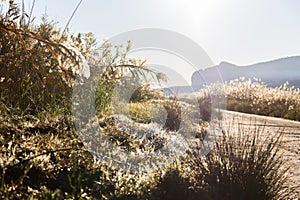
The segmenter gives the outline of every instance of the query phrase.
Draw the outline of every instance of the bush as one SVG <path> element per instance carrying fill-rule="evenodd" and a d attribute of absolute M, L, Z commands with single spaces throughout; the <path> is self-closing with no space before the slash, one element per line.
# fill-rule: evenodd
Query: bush
<path fill-rule="evenodd" d="M 77 66 L 79 59 L 74 51 L 66 48 L 63 44 L 66 42 L 66 35 L 61 36 L 60 31 L 54 28 L 54 24 L 43 18 L 42 23 L 36 27 L 30 26 L 29 18 L 27 23 L 25 14 L 20 15 L 19 10 L 14 1 L 10 1 L 8 13 L 0 16 L 0 40 L 1 48 L 0 71 L 0 90 L 2 103 L 7 107 L 7 111 L 18 109 L 22 113 L 36 114 L 42 110 L 52 110 L 58 107 L 62 108 L 68 106 L 66 100 L 70 97 L 71 91 L 71 82 L 73 75 L 71 69 Z"/>
<path fill-rule="evenodd" d="M 222 199 L 226 200 L 253 199 L 284 199 L 291 198 L 293 194 L 286 188 L 285 183 L 287 179 L 286 173 L 288 172 L 288 168 L 283 167 L 282 155 L 279 154 L 280 141 L 281 136 L 279 133 L 276 137 L 263 139 L 261 133 L 257 132 L 230 134 L 223 131 L 221 138 L 216 142 L 215 147 L 208 155 L 202 156 L 197 148 L 189 151 L 187 156 L 179 166 L 170 169 L 157 181 L 157 185 L 150 193 L 151 199 L 185 199 L 189 200 L 193 199 L 216 200 Z"/>
<path fill-rule="evenodd" d="M 147 101 L 152 100 L 162 99 L 163 97 L 158 90 L 156 91 L 152 89 L 151 89 L 149 84 L 148 84 L 141 86 L 137 88 L 131 96 L 130 101 L 131 102 L 143 102 Z"/>
<path fill-rule="evenodd" d="M 95 64 L 91 64 L 92 68 L 91 69 L 92 79 L 98 80 L 96 91 L 96 107 L 98 114 L 108 114 L 112 111 L 111 104 L 128 103 L 145 101 L 149 98 L 156 98 L 159 94 L 151 90 L 149 85 L 142 86 L 133 91 L 132 90 L 143 82 L 147 81 L 146 77 L 148 76 L 152 77 L 153 81 L 162 81 L 164 77 L 160 74 L 147 67 L 144 60 L 135 59 L 127 57 L 127 54 L 130 49 L 130 41 L 125 49 L 121 48 L 121 46 L 113 47 L 112 44 L 105 42 L 97 51 L 101 52 L 101 55 L 98 55 L 98 60 Z"/>
<path fill-rule="evenodd" d="M 169 100 L 163 102 L 163 105 L 167 112 L 167 118 L 163 128 L 170 131 L 177 131 L 179 130 L 182 118 L 181 117 L 181 107 L 179 102 L 177 98 L 175 97 L 170 97 Z"/>
<path fill-rule="evenodd" d="M 181 172 L 178 169 L 174 168 L 175 169 L 170 168 L 162 177 L 160 177 L 156 186 L 151 193 L 151 199 L 177 200 L 187 199 L 185 200 L 193 199 L 197 197 L 197 193 L 196 192 L 192 190 L 190 180 L 187 178 L 182 176 Z"/>
<path fill-rule="evenodd" d="M 151 123 L 151 107 L 152 107 L 151 103 L 147 102 L 142 102 L 138 103 L 129 103 L 129 112 L 130 118 L 136 122 L 140 123 L 147 124 Z"/>
<path fill-rule="evenodd" d="M 300 108 L 298 108 L 296 109 L 288 110 L 284 117 L 285 118 L 287 119 L 300 121 Z"/>
<path fill-rule="evenodd" d="M 212 110 L 212 106 L 211 97 L 208 95 L 203 96 L 205 97 L 201 97 L 197 98 L 198 103 L 200 111 L 200 119 L 205 121 L 209 121 L 211 120 Z"/>
<path fill-rule="evenodd" d="M 250 132 L 248 133 L 242 132 L 235 134 L 230 134 L 223 131 L 223 136 L 216 143 L 215 147 L 207 156 L 203 157 L 195 150 L 189 153 L 189 157 L 186 165 L 190 169 L 189 174 L 195 182 L 195 190 L 199 192 L 198 199 L 272 199 L 284 199 L 290 196 L 284 185 L 286 179 L 285 175 L 288 169 L 282 169 L 283 161 L 279 156 L 280 136 L 273 138 L 263 139 L 259 132 Z"/>
<path fill-rule="evenodd" d="M 299 88 L 295 88 L 287 83 L 281 86 L 273 88 L 266 85 L 266 84 L 255 79 L 252 81 L 251 79 L 247 80 L 242 79 L 238 80 L 235 80 L 225 84 L 227 99 L 227 109 L 229 110 L 247 113 L 254 114 L 276 117 L 285 118 L 293 120 L 299 120 L 300 101 L 299 100 L 300 92 Z"/>

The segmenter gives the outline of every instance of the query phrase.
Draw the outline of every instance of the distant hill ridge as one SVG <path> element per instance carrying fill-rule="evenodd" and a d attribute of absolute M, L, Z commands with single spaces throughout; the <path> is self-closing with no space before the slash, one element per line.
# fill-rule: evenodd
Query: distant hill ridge
<path fill-rule="evenodd" d="M 192 76 L 192 86 L 194 90 L 199 90 L 204 86 L 212 83 L 229 81 L 241 77 L 245 77 L 246 79 L 255 77 L 260 79 L 264 82 L 273 87 L 278 86 L 283 84 L 287 81 L 292 85 L 300 89 L 300 56 L 295 56 L 291 57 L 282 58 L 270 61 L 264 62 L 259 63 L 246 66 L 239 66 L 226 62 L 222 62 L 218 65 L 194 72 Z"/>

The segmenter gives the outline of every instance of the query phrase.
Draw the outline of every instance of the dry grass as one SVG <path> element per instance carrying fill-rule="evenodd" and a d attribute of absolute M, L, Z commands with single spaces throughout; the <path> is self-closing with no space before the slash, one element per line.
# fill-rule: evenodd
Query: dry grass
<path fill-rule="evenodd" d="M 225 88 L 227 97 L 227 109 L 230 110 L 262 115 L 277 117 L 295 120 L 300 121 L 300 100 L 299 102 L 300 93 L 299 89 L 288 85 L 288 83 L 278 87 L 274 88 L 268 87 L 265 83 L 261 82 L 256 79 L 252 80 L 245 80 L 241 78 L 240 80 L 236 80 L 225 84 Z"/>
<path fill-rule="evenodd" d="M 284 180 L 284 171 L 278 170 L 282 162 L 277 155 L 278 141 L 266 141 L 261 139 L 257 133 L 243 134 L 233 137 L 226 132 L 216 144 L 216 148 L 208 155 L 204 157 L 197 154 L 197 147 L 193 148 L 186 154 L 185 141 L 189 139 L 203 142 L 203 130 L 199 123 L 201 118 L 209 121 L 211 117 L 211 98 L 199 99 L 200 113 L 192 105 L 188 105 L 176 98 L 167 99 L 146 87 L 138 89 L 129 102 L 129 119 L 118 116 L 106 116 L 112 113 L 111 103 L 114 88 L 118 84 L 124 84 L 121 79 L 128 73 L 135 77 L 144 76 L 143 72 L 159 76 L 144 66 L 144 61 L 126 58 L 129 48 L 115 52 L 110 44 L 106 43 L 98 48 L 94 47 L 94 39 L 90 34 L 74 36 L 67 33 L 61 37 L 61 32 L 55 28 L 53 24 L 45 21 L 37 27 L 25 26 L 19 15 L 18 8 L 11 0 L 9 14 L 1 13 L 0 19 L 0 39 L 3 55 L 0 60 L 0 88 L 1 93 L 0 114 L 0 198 L 9 199 L 137 199 L 236 199 L 244 198 L 261 199 L 283 198 L 289 196 L 282 187 Z M 97 85 L 95 102 L 90 102 L 92 106 L 96 103 L 100 124 L 90 121 L 87 128 L 78 133 L 74 126 L 73 118 L 70 114 L 70 97 L 77 65 L 83 57 L 77 57 L 76 52 L 86 57 L 91 67 L 91 74 L 104 68 L 101 75 L 91 76 L 91 84 Z M 284 108 L 289 107 L 288 111 L 297 110 L 299 105 L 297 100 L 298 90 L 284 88 L 268 89 L 264 85 L 252 84 L 236 85 L 232 84 L 228 91 L 232 98 L 253 102 L 251 109 L 257 110 L 258 105 L 266 103 L 261 97 L 268 97 L 272 110 L 277 101 Z M 100 148 L 100 152 L 118 159 L 124 165 L 113 165 L 109 160 L 88 149 L 90 144 Z M 125 160 L 129 162 L 133 160 L 138 173 L 126 168 L 128 164 Z M 146 127 L 151 122 L 164 122 L 163 126 Z M 263 90 L 268 95 L 258 96 L 259 90 Z M 78 89 L 87 90 L 91 85 L 87 84 Z M 83 100 L 89 102 L 90 96 L 82 95 Z M 97 133 L 93 132 L 95 124 L 101 131 Z M 72 51 L 65 47 L 63 42 L 69 45 Z M 108 141 L 101 140 L 102 137 L 108 137 Z M 118 89 L 127 89 L 126 84 Z M 85 134 L 85 138 L 79 137 Z"/>
<path fill-rule="evenodd" d="M 206 199 L 285 199 L 291 196 L 288 190 L 283 186 L 287 179 L 287 173 L 288 169 L 282 169 L 283 160 L 279 154 L 280 142 L 280 137 L 279 133 L 275 138 L 268 138 L 262 137 L 262 133 L 258 130 L 257 132 L 249 132 L 241 130 L 237 133 L 223 132 L 223 136 L 216 142 L 215 148 L 207 156 L 202 157 L 197 150 L 190 153 L 191 158 L 187 161 L 187 165 L 191 170 L 189 173 L 196 183 L 195 187 L 199 189 Z"/>

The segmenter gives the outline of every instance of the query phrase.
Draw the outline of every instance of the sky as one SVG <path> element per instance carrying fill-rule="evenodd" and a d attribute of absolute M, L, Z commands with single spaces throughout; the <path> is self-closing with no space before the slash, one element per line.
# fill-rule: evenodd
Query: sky
<path fill-rule="evenodd" d="M 111 37 L 123 32 L 141 28 L 161 28 L 171 30 L 183 34 L 198 43 L 207 53 L 211 58 L 215 64 L 225 61 L 239 65 L 246 65 L 288 56 L 300 55 L 300 1 L 296 0 L 194 0 L 83 0 L 69 27 L 72 32 L 93 32 L 99 40 Z M 59 26 L 64 27 L 79 1 L 73 0 L 66 0 L 62 1 L 54 0 L 39 0 L 35 2 L 34 14 L 37 18 L 46 12 L 50 19 L 57 20 Z M 26 1 L 25 6 L 30 7 L 32 0 Z"/>
<path fill-rule="evenodd" d="M 93 32 L 98 40 L 101 41 L 105 38 L 109 38 L 124 32 L 142 28 L 159 28 L 174 31 L 184 35 L 191 39 L 201 46 L 215 64 L 225 61 L 238 65 L 247 65 L 289 56 L 293 56 L 300 55 L 300 1 L 296 0 L 186 0 L 83 0 L 82 3 L 75 14 L 69 26 L 71 32 Z M 80 0 L 36 0 L 33 13 L 38 20 L 46 12 L 49 18 L 58 21 L 58 26 L 64 27 L 78 3 Z M 31 7 L 33 0 L 24 0 L 27 11 Z"/>

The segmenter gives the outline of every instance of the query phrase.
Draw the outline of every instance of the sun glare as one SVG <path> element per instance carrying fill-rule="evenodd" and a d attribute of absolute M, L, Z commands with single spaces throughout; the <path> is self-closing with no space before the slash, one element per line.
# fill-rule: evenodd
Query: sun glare
<path fill-rule="evenodd" d="M 220 13 L 221 3 L 220 1 L 214 0 L 207 1 L 201 0 L 191 0 L 187 1 L 176 1 L 177 6 L 181 8 L 184 8 L 184 12 L 183 15 L 187 17 L 187 21 L 190 23 L 197 24 L 205 24 L 209 23 L 211 18 L 214 16 L 218 15 Z"/>

